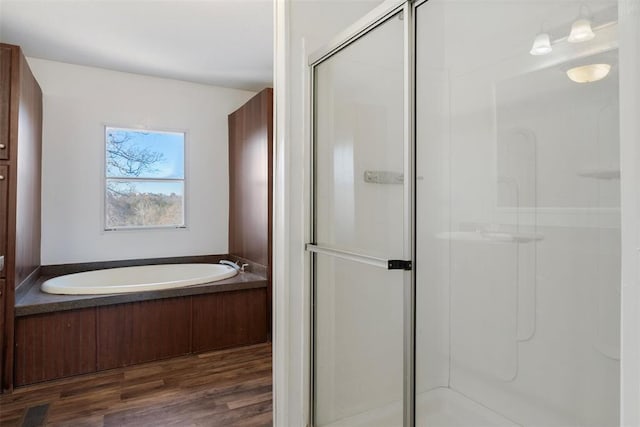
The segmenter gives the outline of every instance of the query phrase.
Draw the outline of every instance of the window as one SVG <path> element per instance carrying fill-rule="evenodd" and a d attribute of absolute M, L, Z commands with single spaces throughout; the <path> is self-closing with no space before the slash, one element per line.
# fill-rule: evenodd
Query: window
<path fill-rule="evenodd" d="M 106 127 L 105 132 L 106 161 L 105 200 L 105 230 L 153 227 L 184 227 L 184 150 L 185 134 L 178 132 L 153 131 Z"/>

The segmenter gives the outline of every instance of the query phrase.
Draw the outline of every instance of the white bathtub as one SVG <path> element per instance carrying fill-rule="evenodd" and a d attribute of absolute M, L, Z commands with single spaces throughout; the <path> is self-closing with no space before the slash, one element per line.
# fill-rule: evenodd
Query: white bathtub
<path fill-rule="evenodd" d="M 234 268 L 219 264 L 165 264 L 161 265 L 153 265 L 117 268 L 98 270 L 72 274 L 56 277 L 46 281 L 40 286 L 43 292 L 54 294 L 77 295 L 111 294 L 170 289 L 218 281 L 235 276 L 237 272 Z"/>

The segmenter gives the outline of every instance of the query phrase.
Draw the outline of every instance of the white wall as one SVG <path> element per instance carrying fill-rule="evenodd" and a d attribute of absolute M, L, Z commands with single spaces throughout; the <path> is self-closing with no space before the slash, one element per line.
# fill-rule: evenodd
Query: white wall
<path fill-rule="evenodd" d="M 29 63 L 43 91 L 44 113 L 43 134 L 42 265 L 82 262 L 226 253 L 228 244 L 228 148 L 227 116 L 252 96 L 252 92 L 221 88 L 29 58 Z M 186 131 L 186 229 L 104 232 L 103 225 L 104 125 Z"/>
<path fill-rule="evenodd" d="M 640 111 L 640 83 L 638 79 L 640 72 L 640 3 L 636 0 L 619 0 L 620 37 L 620 88 L 621 166 L 622 240 L 622 364 L 621 371 L 622 385 L 621 389 L 622 401 L 621 425 L 631 427 L 640 425 L 640 358 L 640 272 L 639 265 L 640 231 L 640 188 L 638 184 L 640 177 L 640 122 L 638 118 Z"/>

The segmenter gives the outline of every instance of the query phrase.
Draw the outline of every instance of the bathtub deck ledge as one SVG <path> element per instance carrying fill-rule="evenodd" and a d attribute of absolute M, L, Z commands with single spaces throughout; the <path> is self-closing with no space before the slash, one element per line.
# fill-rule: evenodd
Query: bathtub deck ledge
<path fill-rule="evenodd" d="M 48 294 L 40 291 L 40 285 L 46 280 L 52 277 L 43 275 L 36 280 L 17 297 L 15 308 L 15 317 L 92 307 L 177 297 L 260 288 L 267 288 L 267 280 L 265 276 L 248 272 L 244 272 L 230 278 L 215 282 L 179 288 L 135 293 L 107 294 L 95 295 L 60 295 Z"/>

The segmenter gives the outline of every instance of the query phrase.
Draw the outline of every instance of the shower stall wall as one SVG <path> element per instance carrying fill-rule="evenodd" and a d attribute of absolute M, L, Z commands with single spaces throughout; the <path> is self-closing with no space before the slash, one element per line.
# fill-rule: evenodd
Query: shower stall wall
<path fill-rule="evenodd" d="M 438 0 L 401 2 L 389 0 L 310 58 L 313 93 L 313 166 L 311 254 L 313 275 L 312 424 L 318 426 L 612 426 L 620 424 L 620 178 L 617 1 L 478 1 Z"/>

